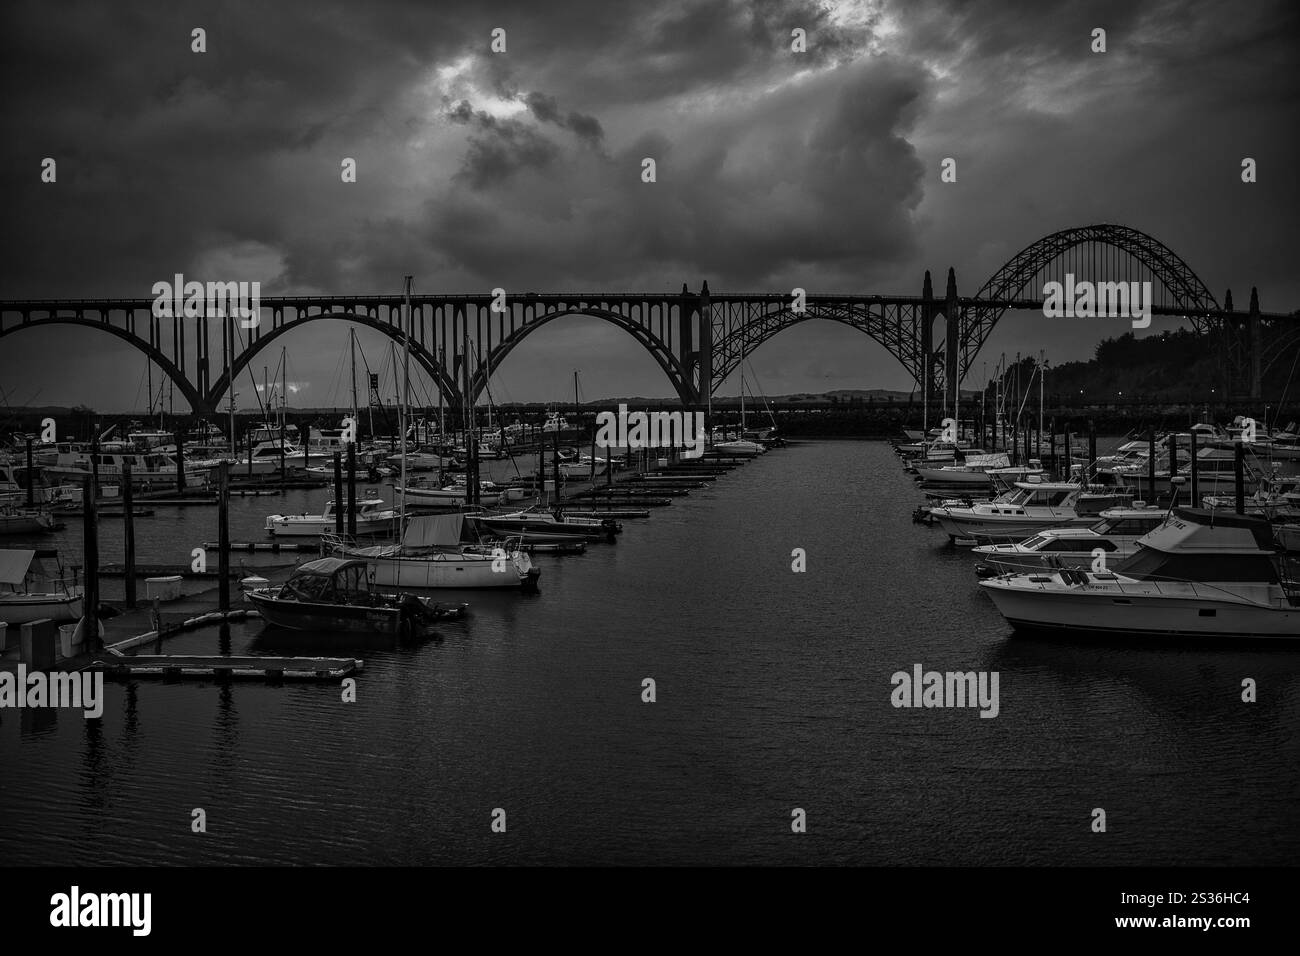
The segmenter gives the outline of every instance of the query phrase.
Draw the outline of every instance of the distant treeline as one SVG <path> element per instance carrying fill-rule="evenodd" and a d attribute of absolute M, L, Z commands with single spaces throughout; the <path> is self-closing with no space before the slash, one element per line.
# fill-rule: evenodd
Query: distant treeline
<path fill-rule="evenodd" d="M 1210 339 L 1188 328 L 1140 338 L 1130 333 L 1098 343 L 1094 359 L 1047 366 L 1044 382 L 1045 401 L 1056 406 L 1075 406 L 1126 400 L 1161 404 L 1212 405 L 1222 401 L 1226 385 L 1237 399 L 1249 389 L 1249 382 L 1226 382 L 1221 355 Z M 1298 352 L 1294 346 L 1262 371 L 1262 401 L 1275 407 L 1282 402 L 1292 403 L 1300 394 L 1300 383 L 1293 380 Z M 1037 361 L 1029 356 L 1019 362 L 1019 379 L 1022 385 L 1028 382 Z M 1017 366 L 1013 363 L 1003 378 L 1008 385 L 1015 380 Z M 1255 408 L 1255 414 L 1262 414 L 1263 408 Z"/>

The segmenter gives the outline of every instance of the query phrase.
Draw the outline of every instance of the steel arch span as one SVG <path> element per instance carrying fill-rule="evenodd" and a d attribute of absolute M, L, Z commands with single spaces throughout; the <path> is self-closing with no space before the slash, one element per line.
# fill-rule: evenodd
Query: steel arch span
<path fill-rule="evenodd" d="M 1198 332 L 1205 332 L 1213 316 L 1220 311 L 1218 301 L 1183 259 L 1154 237 L 1133 228 L 1115 224 L 1096 224 L 1062 230 L 1040 239 L 1023 249 L 989 278 L 965 307 L 960 353 L 959 381 L 973 365 L 976 356 L 1001 317 L 1015 300 L 1039 300 L 1039 294 L 1025 296 L 1026 287 L 1044 269 L 1081 247 L 1105 246 L 1126 254 L 1147 269 L 1167 294 L 1160 311 L 1165 314 L 1183 314 Z M 1087 266 L 1087 258 L 1079 257 L 1075 261 Z"/>
<path fill-rule="evenodd" d="M 105 319 L 90 319 L 83 315 L 67 316 L 51 315 L 45 318 L 26 320 L 6 326 L 0 322 L 0 338 L 26 329 L 46 327 L 56 325 L 73 325 L 96 329 L 106 332 L 130 344 L 149 357 L 178 388 L 192 409 L 203 408 L 204 399 L 200 391 L 177 365 L 156 345 L 140 336 L 130 328 L 115 325 Z"/>
<path fill-rule="evenodd" d="M 214 411 L 229 388 L 232 379 L 236 379 L 259 353 L 282 335 L 307 323 L 325 319 L 348 321 L 382 333 L 404 348 L 406 337 L 398 324 L 364 313 L 347 310 L 322 311 L 312 313 L 300 313 L 285 322 L 282 318 L 273 319 L 273 326 L 269 332 L 257 335 L 234 357 L 229 374 L 225 371 L 215 380 L 203 399 L 206 408 Z M 434 355 L 412 333 L 410 347 L 411 356 L 454 404 L 459 394 L 453 380 Z"/>
<path fill-rule="evenodd" d="M 719 295 L 712 301 L 714 353 L 711 395 L 736 370 L 750 353 L 780 332 L 806 321 L 825 320 L 838 322 L 865 333 L 881 345 L 906 367 L 918 383 L 923 380 L 925 360 L 918 333 L 923 313 L 920 300 L 903 300 L 896 298 L 879 298 L 807 296 L 804 309 L 796 312 L 789 296 L 741 296 Z"/>
<path fill-rule="evenodd" d="M 633 314 L 633 310 L 622 311 L 583 304 L 570 307 L 559 305 L 518 323 L 480 358 L 479 367 L 472 372 L 470 382 L 470 394 L 473 401 L 477 401 L 487 387 L 489 377 L 524 339 L 553 320 L 564 317 L 582 315 L 604 320 L 628 333 L 649 352 L 667 376 L 684 404 L 695 402 L 689 369 L 684 366 L 665 339 L 655 333 L 640 316 Z"/>

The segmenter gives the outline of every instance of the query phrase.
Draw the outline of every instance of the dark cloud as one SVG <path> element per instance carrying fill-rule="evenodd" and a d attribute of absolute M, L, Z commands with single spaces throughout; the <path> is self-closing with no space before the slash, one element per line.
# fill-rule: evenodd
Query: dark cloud
<path fill-rule="evenodd" d="M 1300 8 L 1282 1 L 1229 6 L 1200 0 L 1070 2 L 729 0 L 511 2 L 302 2 L 260 6 L 203 2 L 44 3 L 7 2 L 0 37 L 0 167 L 6 222 L 0 253 L 0 297 L 139 295 L 162 275 L 218 269 L 263 281 L 264 293 L 395 290 L 408 272 L 426 289 L 676 288 L 708 279 L 712 287 L 918 293 L 923 269 L 957 268 L 960 291 L 970 292 L 1021 247 L 1058 228 L 1106 219 L 1143 227 L 1182 254 L 1216 292 L 1259 284 L 1267 308 L 1294 308 L 1300 298 L 1291 234 L 1297 210 L 1294 52 L 1300 33 Z M 870 340 L 808 325 L 754 356 L 760 374 L 790 391 L 813 385 L 907 387 L 898 365 Z M 4 340 L 0 379 L 42 368 L 51 380 L 104 384 L 90 356 L 44 357 L 25 334 Z M 577 319 L 572 334 L 549 330 L 511 355 L 516 397 L 545 397 L 547 377 L 527 357 L 563 355 L 545 342 L 607 341 Z M 611 392 L 664 393 L 666 386 L 628 338 L 606 358 Z M 337 363 L 321 332 L 294 346 L 296 363 L 325 376 Z M 1042 343 L 1065 358 L 1091 351 L 1095 330 L 1054 330 Z M 1009 325 L 990 349 L 1014 348 L 1042 333 Z M 1259 160 L 1260 183 L 1245 187 L 1237 175 L 1242 156 Z M 58 159 L 58 185 L 38 181 L 43 157 Z M 939 183 L 943 158 L 958 159 L 958 183 Z M 508 53 L 488 51 L 493 28 L 508 30 Z M 207 29 L 208 53 L 190 52 L 191 29 Z M 1090 52 L 1091 29 L 1107 29 L 1108 53 Z M 357 161 L 357 183 L 340 182 L 342 159 Z M 790 51 L 792 29 L 807 31 L 808 52 Z M 643 158 L 656 159 L 658 182 L 641 182 Z M 583 378 L 598 393 L 598 371 Z"/>

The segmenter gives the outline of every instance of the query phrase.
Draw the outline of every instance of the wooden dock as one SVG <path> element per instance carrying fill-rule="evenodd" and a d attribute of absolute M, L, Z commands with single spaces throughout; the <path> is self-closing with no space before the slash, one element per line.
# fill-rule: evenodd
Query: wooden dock
<path fill-rule="evenodd" d="M 231 542 L 229 548 L 231 552 L 263 553 L 318 553 L 321 547 L 319 539 L 314 537 L 303 540 L 279 540 L 259 542 Z M 219 542 L 205 542 L 201 545 L 205 550 L 214 551 L 219 551 L 220 546 Z"/>
<path fill-rule="evenodd" d="M 189 655 L 124 655 L 114 651 L 109 651 L 92 661 L 88 668 L 116 679 L 153 678 L 167 680 L 194 678 L 225 680 L 230 679 L 259 679 L 271 681 L 296 680 L 336 681 L 359 672 L 364 667 L 362 660 L 349 658 Z"/>

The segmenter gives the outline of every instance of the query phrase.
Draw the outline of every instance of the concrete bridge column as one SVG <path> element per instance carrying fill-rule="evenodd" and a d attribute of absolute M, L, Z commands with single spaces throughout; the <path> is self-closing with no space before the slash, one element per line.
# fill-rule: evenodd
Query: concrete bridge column
<path fill-rule="evenodd" d="M 920 323 L 920 346 L 922 365 L 920 386 L 924 407 L 927 411 L 926 424 L 928 428 L 928 412 L 934 397 L 934 373 L 933 324 L 935 311 L 931 274 L 927 269 L 924 274 Z"/>
<path fill-rule="evenodd" d="M 713 387 L 712 353 L 713 349 L 712 332 L 713 331 L 709 288 L 705 279 L 699 298 L 697 322 L 698 330 L 696 355 L 697 385 L 694 401 L 697 405 L 707 403 Z"/>
<path fill-rule="evenodd" d="M 955 418 L 959 418 L 959 401 L 960 369 L 959 346 L 961 339 L 961 311 L 957 293 L 954 269 L 950 267 L 948 272 L 944 312 L 946 324 L 945 333 L 945 384 L 946 398 L 944 408 L 945 414 L 950 414 Z"/>
<path fill-rule="evenodd" d="M 1249 345 L 1250 394 L 1251 399 L 1262 399 L 1262 332 L 1257 287 L 1252 287 L 1247 324 L 1247 333 Z"/>

